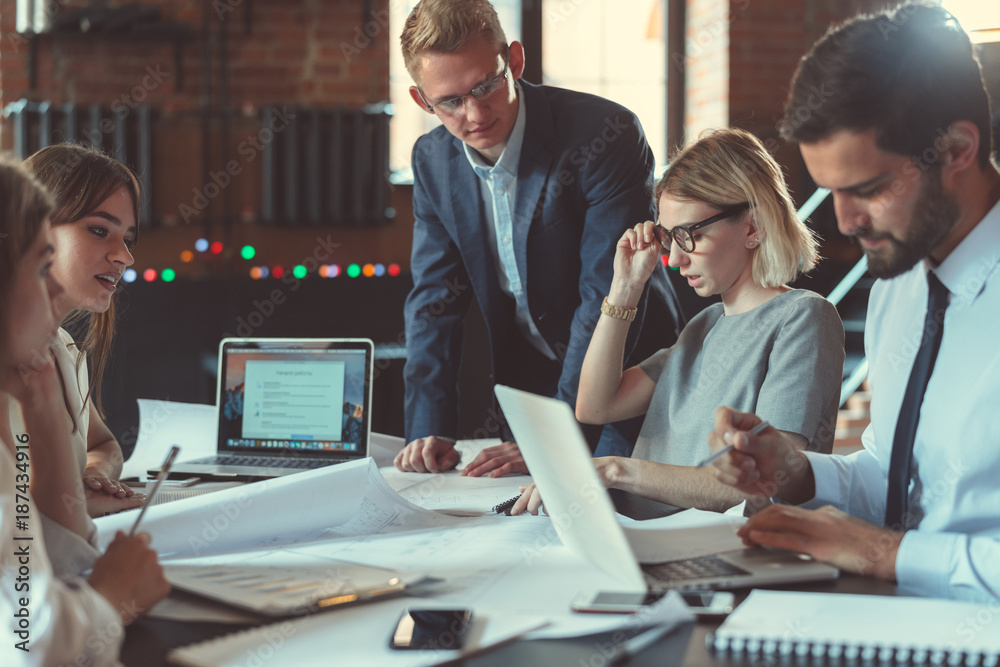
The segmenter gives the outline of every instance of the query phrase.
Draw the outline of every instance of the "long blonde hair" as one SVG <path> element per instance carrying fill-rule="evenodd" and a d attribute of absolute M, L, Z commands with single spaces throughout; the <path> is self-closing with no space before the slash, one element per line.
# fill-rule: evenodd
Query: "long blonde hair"
<path fill-rule="evenodd" d="M 792 281 L 799 273 L 811 270 L 818 261 L 818 236 L 798 218 L 780 167 L 755 135 L 740 129 L 730 128 L 708 132 L 694 144 L 680 151 L 671 161 L 668 169 L 656 185 L 655 194 L 657 205 L 663 193 L 675 199 L 699 201 L 720 209 L 743 203 L 749 203 L 753 223 L 758 233 L 759 245 L 755 250 L 752 264 L 753 280 L 762 287 L 777 287 Z"/>

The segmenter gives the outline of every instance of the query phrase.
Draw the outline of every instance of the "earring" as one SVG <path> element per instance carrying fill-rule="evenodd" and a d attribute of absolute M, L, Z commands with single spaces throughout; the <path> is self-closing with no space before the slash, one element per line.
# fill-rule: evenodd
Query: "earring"
<path fill-rule="evenodd" d="M 748 247 L 751 248 L 755 247 L 759 242 L 759 240 L 758 239 L 754 239 L 749 242 L 749 243 Z"/>

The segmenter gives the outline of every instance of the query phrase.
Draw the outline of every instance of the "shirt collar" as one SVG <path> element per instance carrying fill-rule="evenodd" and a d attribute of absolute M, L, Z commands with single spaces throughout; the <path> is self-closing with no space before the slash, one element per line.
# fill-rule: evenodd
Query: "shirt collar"
<path fill-rule="evenodd" d="M 503 152 L 495 165 L 489 165 L 475 149 L 470 148 L 468 144 L 463 144 L 466 156 L 474 171 L 482 178 L 493 171 L 499 169 L 514 177 L 516 176 L 521 151 L 523 143 L 526 122 L 525 99 L 519 83 L 515 82 L 518 100 L 518 111 L 516 120 Z"/>
<path fill-rule="evenodd" d="M 936 275 L 949 290 L 953 297 L 971 302 L 982 292 L 988 279 L 1000 261 L 1000 202 L 998 202 L 968 234 L 940 265 L 933 269 Z M 926 258 L 923 264 L 928 271 L 932 268 Z"/>

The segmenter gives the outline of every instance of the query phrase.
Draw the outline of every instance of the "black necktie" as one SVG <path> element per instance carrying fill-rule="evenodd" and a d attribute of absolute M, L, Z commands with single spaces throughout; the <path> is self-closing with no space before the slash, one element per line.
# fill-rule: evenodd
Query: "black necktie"
<path fill-rule="evenodd" d="M 945 310 L 948 304 L 949 291 L 932 272 L 928 272 L 928 301 L 921 341 L 905 391 L 895 430 L 888 479 L 888 487 L 885 518 L 885 527 L 898 530 L 907 528 L 904 522 L 910 476 L 912 451 L 917 430 L 924 393 L 933 370 L 943 334 Z"/>

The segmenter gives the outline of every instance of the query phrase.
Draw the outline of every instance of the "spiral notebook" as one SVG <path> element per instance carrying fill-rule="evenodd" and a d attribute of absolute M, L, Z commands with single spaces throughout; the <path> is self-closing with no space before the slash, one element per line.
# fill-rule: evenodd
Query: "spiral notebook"
<path fill-rule="evenodd" d="M 707 641 L 709 648 L 719 653 L 753 656 L 761 655 L 856 660 L 918 664 L 929 661 L 935 664 L 997 665 L 1000 660 L 1000 607 L 941 599 L 754 590 Z"/>

